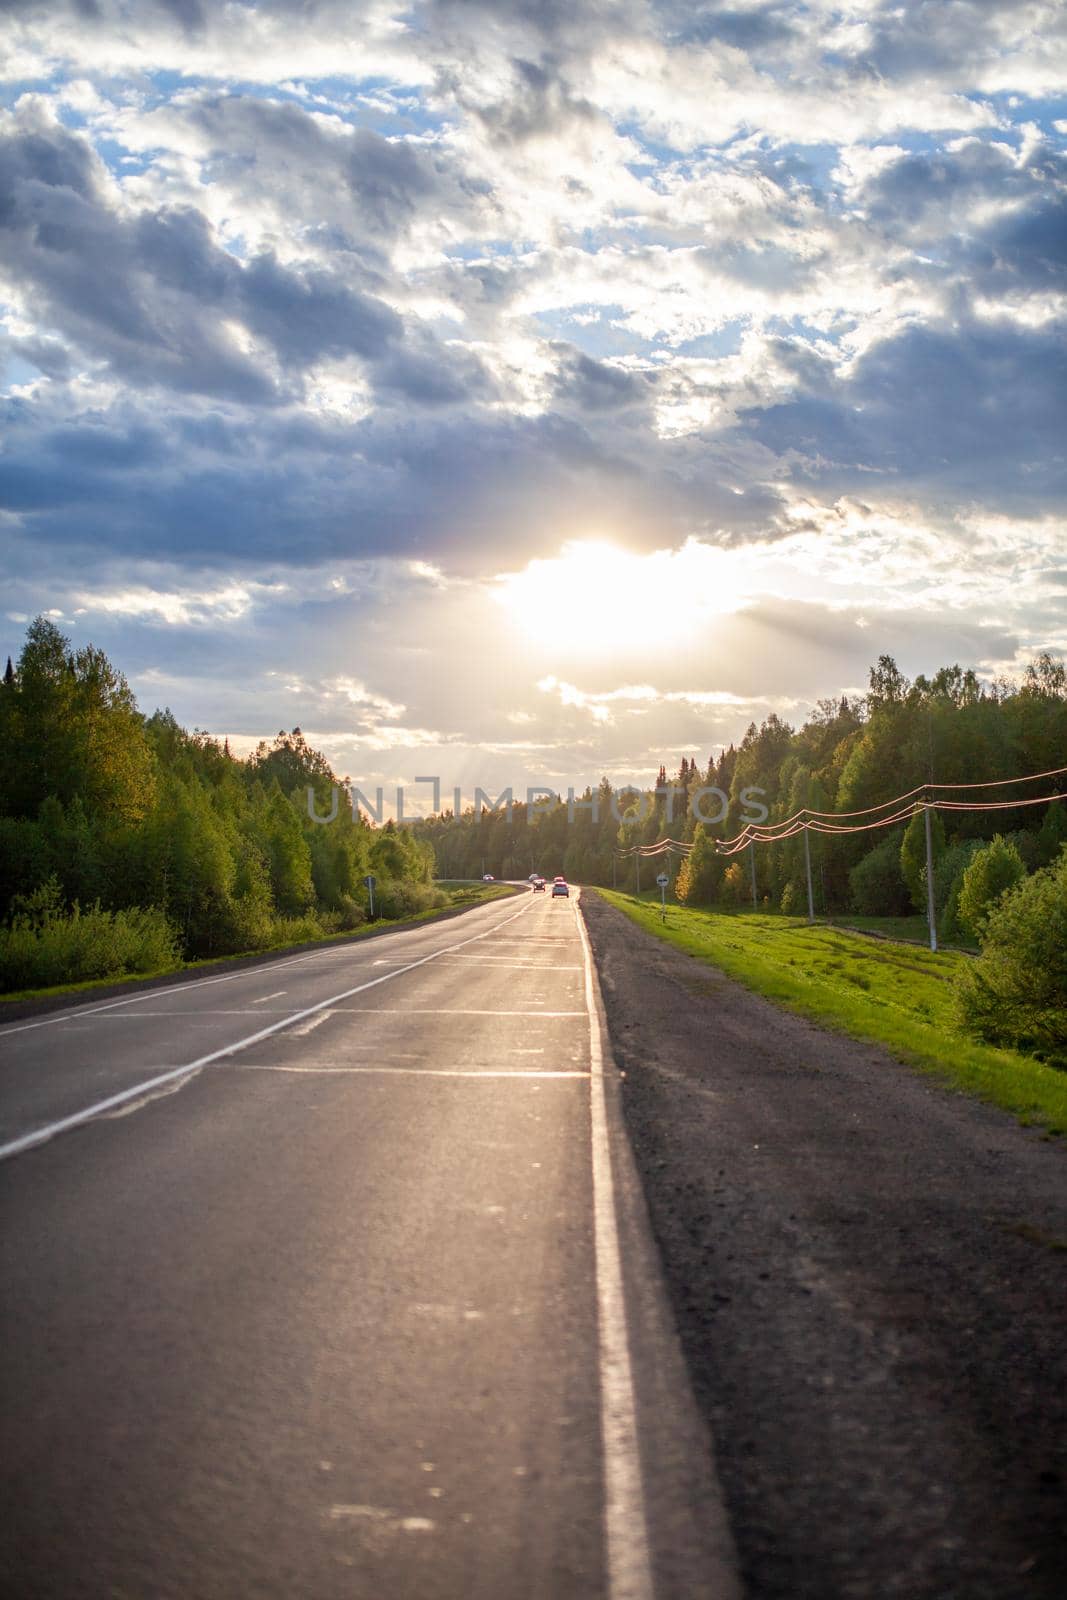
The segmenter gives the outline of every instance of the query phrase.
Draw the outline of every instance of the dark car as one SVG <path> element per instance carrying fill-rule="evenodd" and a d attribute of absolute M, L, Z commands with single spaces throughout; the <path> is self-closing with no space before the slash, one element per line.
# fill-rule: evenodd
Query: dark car
<path fill-rule="evenodd" d="M 560 878 L 553 882 L 552 891 L 552 897 L 558 896 L 569 897 L 569 888 L 566 882 Z"/>

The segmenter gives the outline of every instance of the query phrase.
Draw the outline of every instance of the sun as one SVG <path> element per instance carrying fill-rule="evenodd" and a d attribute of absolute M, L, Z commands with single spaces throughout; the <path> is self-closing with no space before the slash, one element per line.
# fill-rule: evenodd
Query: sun
<path fill-rule="evenodd" d="M 691 541 L 680 549 L 637 554 L 603 540 L 581 540 L 565 544 L 559 557 L 532 560 L 521 572 L 499 576 L 494 593 L 513 621 L 550 653 L 570 656 L 625 657 L 627 653 L 647 647 L 657 628 L 667 629 L 675 643 L 700 626 L 708 617 L 737 609 L 743 600 L 734 554 Z"/>

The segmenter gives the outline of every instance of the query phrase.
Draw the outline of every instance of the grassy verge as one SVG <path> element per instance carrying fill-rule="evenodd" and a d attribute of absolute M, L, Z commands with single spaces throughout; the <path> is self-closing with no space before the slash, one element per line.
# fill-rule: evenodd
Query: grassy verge
<path fill-rule="evenodd" d="M 456 887 L 440 884 L 449 897 L 448 904 L 396 919 L 380 919 L 344 933 L 324 932 L 318 937 L 302 940 L 297 944 L 283 942 L 262 946 L 255 949 L 166 965 L 153 970 L 134 974 L 119 972 L 97 978 L 43 988 L 27 989 L 0 994 L 0 1022 L 4 1005 L 96 991 L 118 985 L 128 986 L 203 968 L 211 968 L 260 956 L 283 953 L 287 950 L 307 948 L 320 943 L 339 943 L 358 940 L 387 930 L 411 927 L 454 912 L 516 893 L 514 888 L 505 884 L 471 884 Z"/>
<path fill-rule="evenodd" d="M 959 951 L 930 952 L 910 945 L 867 940 L 839 927 L 809 926 L 805 920 L 762 914 L 722 914 L 670 905 L 662 923 L 658 903 L 611 891 L 597 890 L 641 927 L 717 968 L 756 992 L 820 1024 L 888 1048 L 899 1059 L 1015 1115 L 1022 1123 L 1042 1125 L 1052 1133 L 1067 1134 L 1067 1075 L 1025 1056 L 971 1041 L 956 1030 L 952 1008 L 953 984 L 969 956 Z"/>
<path fill-rule="evenodd" d="M 925 917 L 918 915 L 906 917 L 867 917 L 849 914 L 835 914 L 831 921 L 833 926 L 843 929 L 854 929 L 861 932 L 879 934 L 891 939 L 928 946 L 928 930 Z M 977 943 L 961 938 L 959 942 L 953 942 L 949 948 L 954 949 L 958 948 L 976 953 L 978 949 Z"/>

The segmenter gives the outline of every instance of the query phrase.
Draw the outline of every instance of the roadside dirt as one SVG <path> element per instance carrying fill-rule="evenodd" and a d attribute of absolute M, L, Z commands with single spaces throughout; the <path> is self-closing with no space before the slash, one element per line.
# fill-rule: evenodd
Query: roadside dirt
<path fill-rule="evenodd" d="M 645 934 L 593 893 L 581 900 L 599 968 L 626 1118 L 698 1403 L 710 1426 L 747 1592 L 755 1600 L 890 1600 L 1062 1600 L 1067 1590 L 1067 1151 L 993 1109 L 943 1090 L 879 1050 L 824 1031 L 761 1000 L 714 970 Z"/>

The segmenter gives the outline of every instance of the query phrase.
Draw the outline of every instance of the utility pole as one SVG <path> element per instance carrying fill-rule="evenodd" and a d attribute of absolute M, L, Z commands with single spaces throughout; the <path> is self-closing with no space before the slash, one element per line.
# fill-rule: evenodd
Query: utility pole
<path fill-rule="evenodd" d="M 803 831 L 804 841 L 807 889 L 809 922 L 814 923 L 814 912 L 812 874 L 810 854 L 809 830 L 806 823 Z"/>
<path fill-rule="evenodd" d="M 639 898 L 640 892 L 640 860 L 639 847 L 635 847 L 635 866 L 636 888 L 636 893 Z"/>
<path fill-rule="evenodd" d="M 617 888 L 617 854 L 613 851 L 612 867 L 613 875 L 613 890 Z"/>
<path fill-rule="evenodd" d="M 927 892 L 927 910 L 930 948 L 933 953 L 937 951 L 937 940 L 934 899 L 934 872 L 931 819 L 931 806 L 926 804 L 924 811 L 926 858 Z"/>
<path fill-rule="evenodd" d="M 750 843 L 750 858 L 751 874 L 752 902 L 754 911 L 758 909 L 756 870 L 755 851 L 755 843 L 754 839 Z"/>

